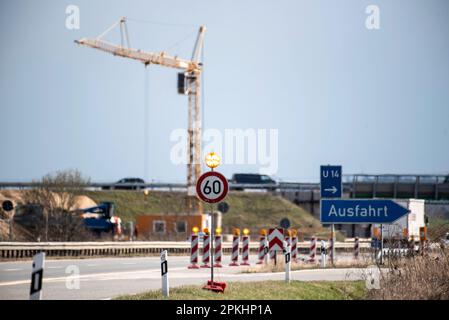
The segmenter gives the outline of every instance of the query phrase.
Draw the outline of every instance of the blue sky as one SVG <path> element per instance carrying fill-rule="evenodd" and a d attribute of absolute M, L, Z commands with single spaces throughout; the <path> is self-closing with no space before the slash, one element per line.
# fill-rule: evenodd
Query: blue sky
<path fill-rule="evenodd" d="M 195 38 L 196 26 L 207 25 L 205 44 L 205 83 L 204 128 L 229 129 L 279 129 L 279 168 L 275 178 L 290 181 L 318 180 L 320 164 L 342 164 L 344 173 L 449 173 L 449 2 L 444 0 L 348 1 L 137 1 L 99 0 L 95 1 L 5 0 L 0 2 L 0 133 L 2 149 L 0 160 L 0 181 L 29 181 L 56 170 L 76 168 L 94 181 L 111 181 L 126 176 L 144 177 L 144 78 L 148 75 L 148 97 L 149 159 L 147 180 L 182 182 L 185 178 L 185 166 L 170 163 L 170 134 L 174 129 L 187 127 L 187 99 L 176 92 L 176 70 L 153 66 L 146 70 L 142 64 L 74 45 L 73 40 L 98 35 L 121 16 L 142 20 L 165 22 L 173 25 L 130 21 L 128 25 L 132 47 L 148 50 L 165 50 L 189 59 Z M 372 3 L 380 7 L 380 30 L 367 30 L 365 8 Z M 67 30 L 65 8 L 72 4 L 80 7 L 80 30 Z M 222 165 L 220 169 L 228 178 L 235 172 L 258 172 L 258 165 Z M 120 39 L 117 34 L 111 34 L 111 41 Z"/>

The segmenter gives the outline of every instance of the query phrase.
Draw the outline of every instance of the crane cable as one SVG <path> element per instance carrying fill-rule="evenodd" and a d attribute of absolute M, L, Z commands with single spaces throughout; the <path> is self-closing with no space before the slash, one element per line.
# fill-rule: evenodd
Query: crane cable
<path fill-rule="evenodd" d="M 191 24 L 170 23 L 164 22 L 151 20 L 137 19 L 131 18 L 127 18 L 128 21 L 131 21 L 141 23 L 145 23 L 157 25 L 173 27 L 184 27 L 182 28 L 188 27 L 197 28 L 200 26 Z"/>

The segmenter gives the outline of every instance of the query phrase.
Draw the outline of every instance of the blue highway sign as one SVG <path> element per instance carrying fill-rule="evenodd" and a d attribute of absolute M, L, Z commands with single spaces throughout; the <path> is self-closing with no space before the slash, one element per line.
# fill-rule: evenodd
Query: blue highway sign
<path fill-rule="evenodd" d="M 321 222 L 328 224 L 360 224 L 383 223 L 391 223 L 395 221 L 408 213 L 410 211 L 391 200 L 344 200 L 338 199 L 330 200 L 323 199 L 321 202 Z"/>
<path fill-rule="evenodd" d="M 342 194 L 342 166 L 320 166 L 320 178 L 321 198 L 341 198 Z"/>

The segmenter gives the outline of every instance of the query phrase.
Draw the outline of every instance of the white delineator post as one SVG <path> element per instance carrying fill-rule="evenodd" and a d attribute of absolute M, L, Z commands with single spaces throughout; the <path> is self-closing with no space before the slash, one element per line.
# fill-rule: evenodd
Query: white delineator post
<path fill-rule="evenodd" d="M 287 241 L 283 241 L 284 248 L 283 249 L 285 260 L 285 280 L 288 284 L 290 282 L 290 278 L 291 262 L 291 249 Z"/>
<path fill-rule="evenodd" d="M 231 261 L 233 261 L 228 265 L 231 266 L 239 266 L 238 261 L 239 252 L 239 248 L 240 236 L 238 235 L 233 235 L 233 241 L 231 257 Z"/>
<path fill-rule="evenodd" d="M 45 263 L 45 254 L 44 252 L 40 252 L 33 257 L 32 271 L 31 278 L 30 296 L 30 300 L 41 300 L 42 296 L 42 290 L 43 274 Z"/>
<path fill-rule="evenodd" d="M 162 287 L 162 292 L 163 296 L 168 297 L 169 295 L 169 289 L 168 270 L 168 252 L 169 251 L 165 250 L 161 252 L 161 267 Z"/>
<path fill-rule="evenodd" d="M 359 254 L 360 250 L 359 243 L 359 239 L 357 236 L 354 241 L 354 259 L 357 260 L 359 259 Z"/>
<path fill-rule="evenodd" d="M 327 253 L 326 243 L 323 239 L 321 242 L 321 267 L 324 268 L 326 267 Z"/>
<path fill-rule="evenodd" d="M 191 255 L 190 259 L 191 265 L 188 266 L 189 269 L 197 269 L 200 267 L 197 265 L 198 261 L 198 251 L 199 247 L 198 242 L 198 238 L 199 238 L 197 234 L 192 234 L 191 237 Z"/>
<path fill-rule="evenodd" d="M 204 268 L 210 268 L 210 264 L 209 266 L 210 260 L 210 235 L 206 234 L 203 237 L 203 245 L 202 260 L 203 264 L 199 267 Z"/>
<path fill-rule="evenodd" d="M 222 236 L 220 235 L 215 235 L 214 250 L 214 267 L 222 267 L 222 263 L 221 265 L 222 259 Z"/>
<path fill-rule="evenodd" d="M 309 262 L 313 263 L 316 262 L 316 258 L 315 260 L 316 254 L 316 237 L 312 237 L 311 241 L 310 252 Z"/>
<path fill-rule="evenodd" d="M 248 235 L 244 235 L 242 238 L 242 261 L 241 265 L 249 266 L 251 264 L 248 262 L 249 258 L 249 246 L 250 236 Z"/>

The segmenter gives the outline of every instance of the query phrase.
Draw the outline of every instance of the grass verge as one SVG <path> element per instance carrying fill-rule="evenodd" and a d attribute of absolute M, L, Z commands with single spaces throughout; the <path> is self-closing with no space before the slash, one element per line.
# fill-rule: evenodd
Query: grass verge
<path fill-rule="evenodd" d="M 276 265 L 272 261 L 267 264 L 257 265 L 246 269 L 240 273 L 266 273 L 285 272 L 285 263 L 281 257 Z M 339 261 L 337 260 L 333 266 L 328 262 L 325 269 L 336 268 L 365 268 L 373 264 L 370 260 L 366 259 L 361 259 L 357 261 Z M 290 269 L 292 271 L 314 269 L 323 269 L 320 265 L 320 263 L 310 263 L 301 261 L 297 263 L 292 263 Z"/>
<path fill-rule="evenodd" d="M 288 284 L 282 281 L 264 281 L 262 282 L 231 282 L 227 283 L 228 286 L 223 294 L 203 290 L 201 286 L 185 286 L 170 289 L 170 295 L 169 299 L 174 300 L 356 300 L 363 299 L 366 295 L 365 283 L 362 281 L 313 282 L 293 281 Z M 124 300 L 145 300 L 164 299 L 160 290 L 146 292 L 142 294 L 121 296 L 116 299 Z"/>

